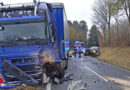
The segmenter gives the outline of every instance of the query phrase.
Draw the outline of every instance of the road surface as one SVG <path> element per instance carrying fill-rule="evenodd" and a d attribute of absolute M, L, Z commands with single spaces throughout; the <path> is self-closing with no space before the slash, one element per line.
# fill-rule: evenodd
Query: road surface
<path fill-rule="evenodd" d="M 52 90 L 68 90 L 66 89 L 75 90 L 80 90 L 81 88 L 85 88 L 82 90 L 130 90 L 130 71 L 124 70 L 109 64 L 107 64 L 103 62 L 97 60 L 91 57 L 87 56 L 88 57 L 76 58 L 75 57 L 69 58 L 68 67 L 68 68 L 65 72 L 66 74 L 70 74 L 70 76 L 68 80 L 64 80 L 62 84 L 57 84 L 59 85 L 52 84 Z"/>

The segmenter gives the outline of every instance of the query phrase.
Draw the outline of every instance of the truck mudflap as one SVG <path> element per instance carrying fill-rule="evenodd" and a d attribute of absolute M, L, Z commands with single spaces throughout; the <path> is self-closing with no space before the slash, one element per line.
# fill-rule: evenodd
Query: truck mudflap
<path fill-rule="evenodd" d="M 13 75 L 19 80 L 23 83 L 29 86 L 33 86 L 38 85 L 38 81 L 33 78 L 29 75 L 27 74 L 19 68 L 12 64 L 6 60 L 4 60 L 2 66 L 2 68 L 3 72 L 7 72 Z"/>

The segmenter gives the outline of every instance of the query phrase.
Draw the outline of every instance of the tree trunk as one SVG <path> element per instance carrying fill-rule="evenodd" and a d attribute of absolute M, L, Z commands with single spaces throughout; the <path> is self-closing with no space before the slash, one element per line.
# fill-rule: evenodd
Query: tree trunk
<path fill-rule="evenodd" d="M 111 44 L 111 39 L 110 30 L 110 26 L 109 28 L 109 32 L 108 30 L 109 36 L 109 47 Z"/>
<path fill-rule="evenodd" d="M 120 40 L 119 30 L 118 25 L 118 20 L 119 19 L 115 18 L 116 22 L 116 26 L 117 34 L 117 38 L 116 41 L 117 39 L 120 43 L 119 39 Z"/>
<path fill-rule="evenodd" d="M 129 19 L 129 25 L 130 23 L 130 0 L 128 0 L 128 6 L 129 12 L 128 10 L 129 13 L 129 17 L 128 15 Z"/>

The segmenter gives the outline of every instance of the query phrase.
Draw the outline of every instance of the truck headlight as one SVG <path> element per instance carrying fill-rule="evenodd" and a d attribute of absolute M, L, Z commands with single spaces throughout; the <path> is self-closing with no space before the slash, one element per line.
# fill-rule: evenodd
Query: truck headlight
<path fill-rule="evenodd" d="M 41 67 L 37 65 L 35 65 L 35 69 L 40 69 Z"/>
<path fill-rule="evenodd" d="M 96 50 L 91 51 L 95 54 L 96 54 Z"/>
<path fill-rule="evenodd" d="M 7 85 L 3 83 L 0 84 L 1 87 L 5 87 Z"/>

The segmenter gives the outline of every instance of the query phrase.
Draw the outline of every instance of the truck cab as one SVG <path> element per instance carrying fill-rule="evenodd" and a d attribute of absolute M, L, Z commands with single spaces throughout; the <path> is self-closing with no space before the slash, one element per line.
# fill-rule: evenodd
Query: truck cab
<path fill-rule="evenodd" d="M 52 57 L 50 58 L 53 60 L 53 64 L 59 64 L 60 66 L 60 71 L 64 69 L 67 64 L 67 52 L 69 49 L 69 28 L 68 28 L 66 16 L 63 4 L 55 3 L 36 2 L 34 3 L 17 4 L 13 5 L 5 5 L 1 4 L 0 7 L 0 77 L 3 81 L 4 82 L 0 82 L 0 88 L 7 88 L 19 85 L 22 83 L 15 75 L 19 75 L 8 72 L 8 70 L 4 70 L 2 65 L 4 61 L 7 61 L 30 76 L 34 79 L 38 81 L 38 83 L 42 82 L 42 79 L 41 79 L 43 71 L 42 71 L 41 67 L 43 67 L 45 63 L 44 62 L 45 57 L 48 58 Z"/>

